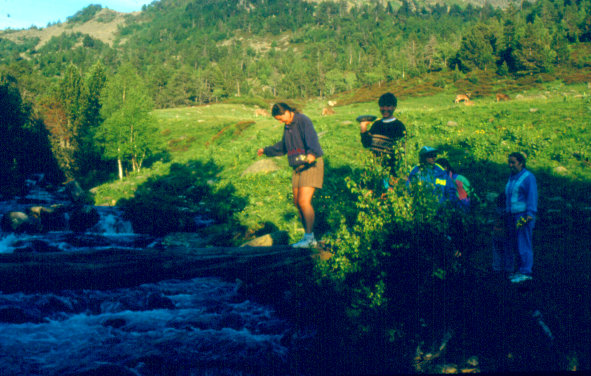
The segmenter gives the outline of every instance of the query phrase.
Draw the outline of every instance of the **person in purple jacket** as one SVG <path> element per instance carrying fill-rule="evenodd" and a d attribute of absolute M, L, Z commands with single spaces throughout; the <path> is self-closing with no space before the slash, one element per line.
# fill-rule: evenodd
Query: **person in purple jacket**
<path fill-rule="evenodd" d="M 318 140 L 318 136 L 310 119 L 285 103 L 276 103 L 272 108 L 272 117 L 285 124 L 282 140 L 273 145 L 258 149 L 257 155 L 276 156 L 287 155 L 289 165 L 293 170 L 292 178 L 293 200 L 299 212 L 305 232 L 303 239 L 291 246 L 297 248 L 307 248 L 316 246 L 317 244 L 313 230 L 315 218 L 315 213 L 312 203 L 312 198 L 316 189 L 322 189 L 324 172 L 323 151 Z"/>
<path fill-rule="evenodd" d="M 508 165 L 511 173 L 505 188 L 506 240 L 506 253 L 507 257 L 513 257 L 514 253 L 518 253 L 519 267 L 518 272 L 510 276 L 510 281 L 514 283 L 520 283 L 532 279 L 533 256 L 532 239 L 532 234 L 535 223 L 537 211 L 538 194 L 535 176 L 526 168 L 526 159 L 524 155 L 518 152 L 513 152 L 508 157 Z"/>

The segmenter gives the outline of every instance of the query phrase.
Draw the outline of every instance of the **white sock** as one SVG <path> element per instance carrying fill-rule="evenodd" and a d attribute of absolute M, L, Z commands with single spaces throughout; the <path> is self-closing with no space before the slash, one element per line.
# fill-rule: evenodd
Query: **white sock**
<path fill-rule="evenodd" d="M 312 232 L 310 233 L 305 233 L 304 238 L 307 239 L 315 239 L 314 233 Z"/>

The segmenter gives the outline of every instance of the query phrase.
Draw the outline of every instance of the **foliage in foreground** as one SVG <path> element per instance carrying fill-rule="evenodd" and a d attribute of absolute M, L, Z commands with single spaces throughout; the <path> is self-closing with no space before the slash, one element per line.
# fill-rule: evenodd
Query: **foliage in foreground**
<path fill-rule="evenodd" d="M 328 237 L 329 250 L 335 254 L 326 262 L 318 264 L 323 278 L 331 281 L 348 300 L 347 314 L 351 331 L 361 336 L 377 335 L 375 325 L 379 322 L 381 328 L 385 324 L 387 331 L 379 336 L 389 333 L 391 342 L 402 337 L 404 322 L 409 316 L 408 308 L 417 304 L 408 304 L 413 300 L 427 300 L 426 294 L 431 294 L 434 287 L 453 277 L 460 269 L 460 258 L 466 247 L 465 230 L 472 225 L 473 218 L 451 203 L 439 204 L 429 187 L 417 187 L 410 192 L 402 178 L 393 189 L 383 190 L 381 168 L 370 160 L 363 174 L 356 179 L 346 178 L 351 200 L 350 210 L 353 214 L 343 215 L 340 226 L 336 232 Z"/>

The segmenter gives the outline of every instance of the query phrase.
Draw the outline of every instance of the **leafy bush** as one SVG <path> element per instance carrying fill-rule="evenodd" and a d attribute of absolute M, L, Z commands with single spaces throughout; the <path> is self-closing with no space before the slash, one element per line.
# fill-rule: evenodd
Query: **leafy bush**
<path fill-rule="evenodd" d="M 417 186 L 410 191 L 401 178 L 393 188 L 383 191 L 383 170 L 374 163 L 368 163 L 356 181 L 347 177 L 347 183 L 352 203 L 342 216 L 340 228 L 328 239 L 328 246 L 333 255 L 328 261 L 317 265 L 323 279 L 332 281 L 338 292 L 347 299 L 347 327 L 353 337 L 362 340 L 372 337 L 379 341 L 386 341 L 394 345 L 409 333 L 400 328 L 408 327 L 410 316 L 414 321 L 421 310 L 422 304 L 431 304 L 434 292 L 444 288 L 445 282 L 459 275 L 461 254 L 466 248 L 466 229 L 470 221 L 460 209 L 439 203 L 429 186 Z M 357 214 L 351 222 L 352 211 Z"/>

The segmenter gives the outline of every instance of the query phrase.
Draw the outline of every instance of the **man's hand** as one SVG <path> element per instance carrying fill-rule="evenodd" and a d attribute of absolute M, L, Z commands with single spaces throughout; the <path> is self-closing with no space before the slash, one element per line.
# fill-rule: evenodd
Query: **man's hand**
<path fill-rule="evenodd" d="M 363 121 L 361 122 L 360 123 L 360 129 L 361 133 L 365 133 L 367 130 L 368 125 L 372 122 L 368 121 Z"/>
<path fill-rule="evenodd" d="M 261 148 L 257 150 L 257 154 L 259 157 L 263 155 L 264 154 L 264 150 L 265 149 Z"/>

